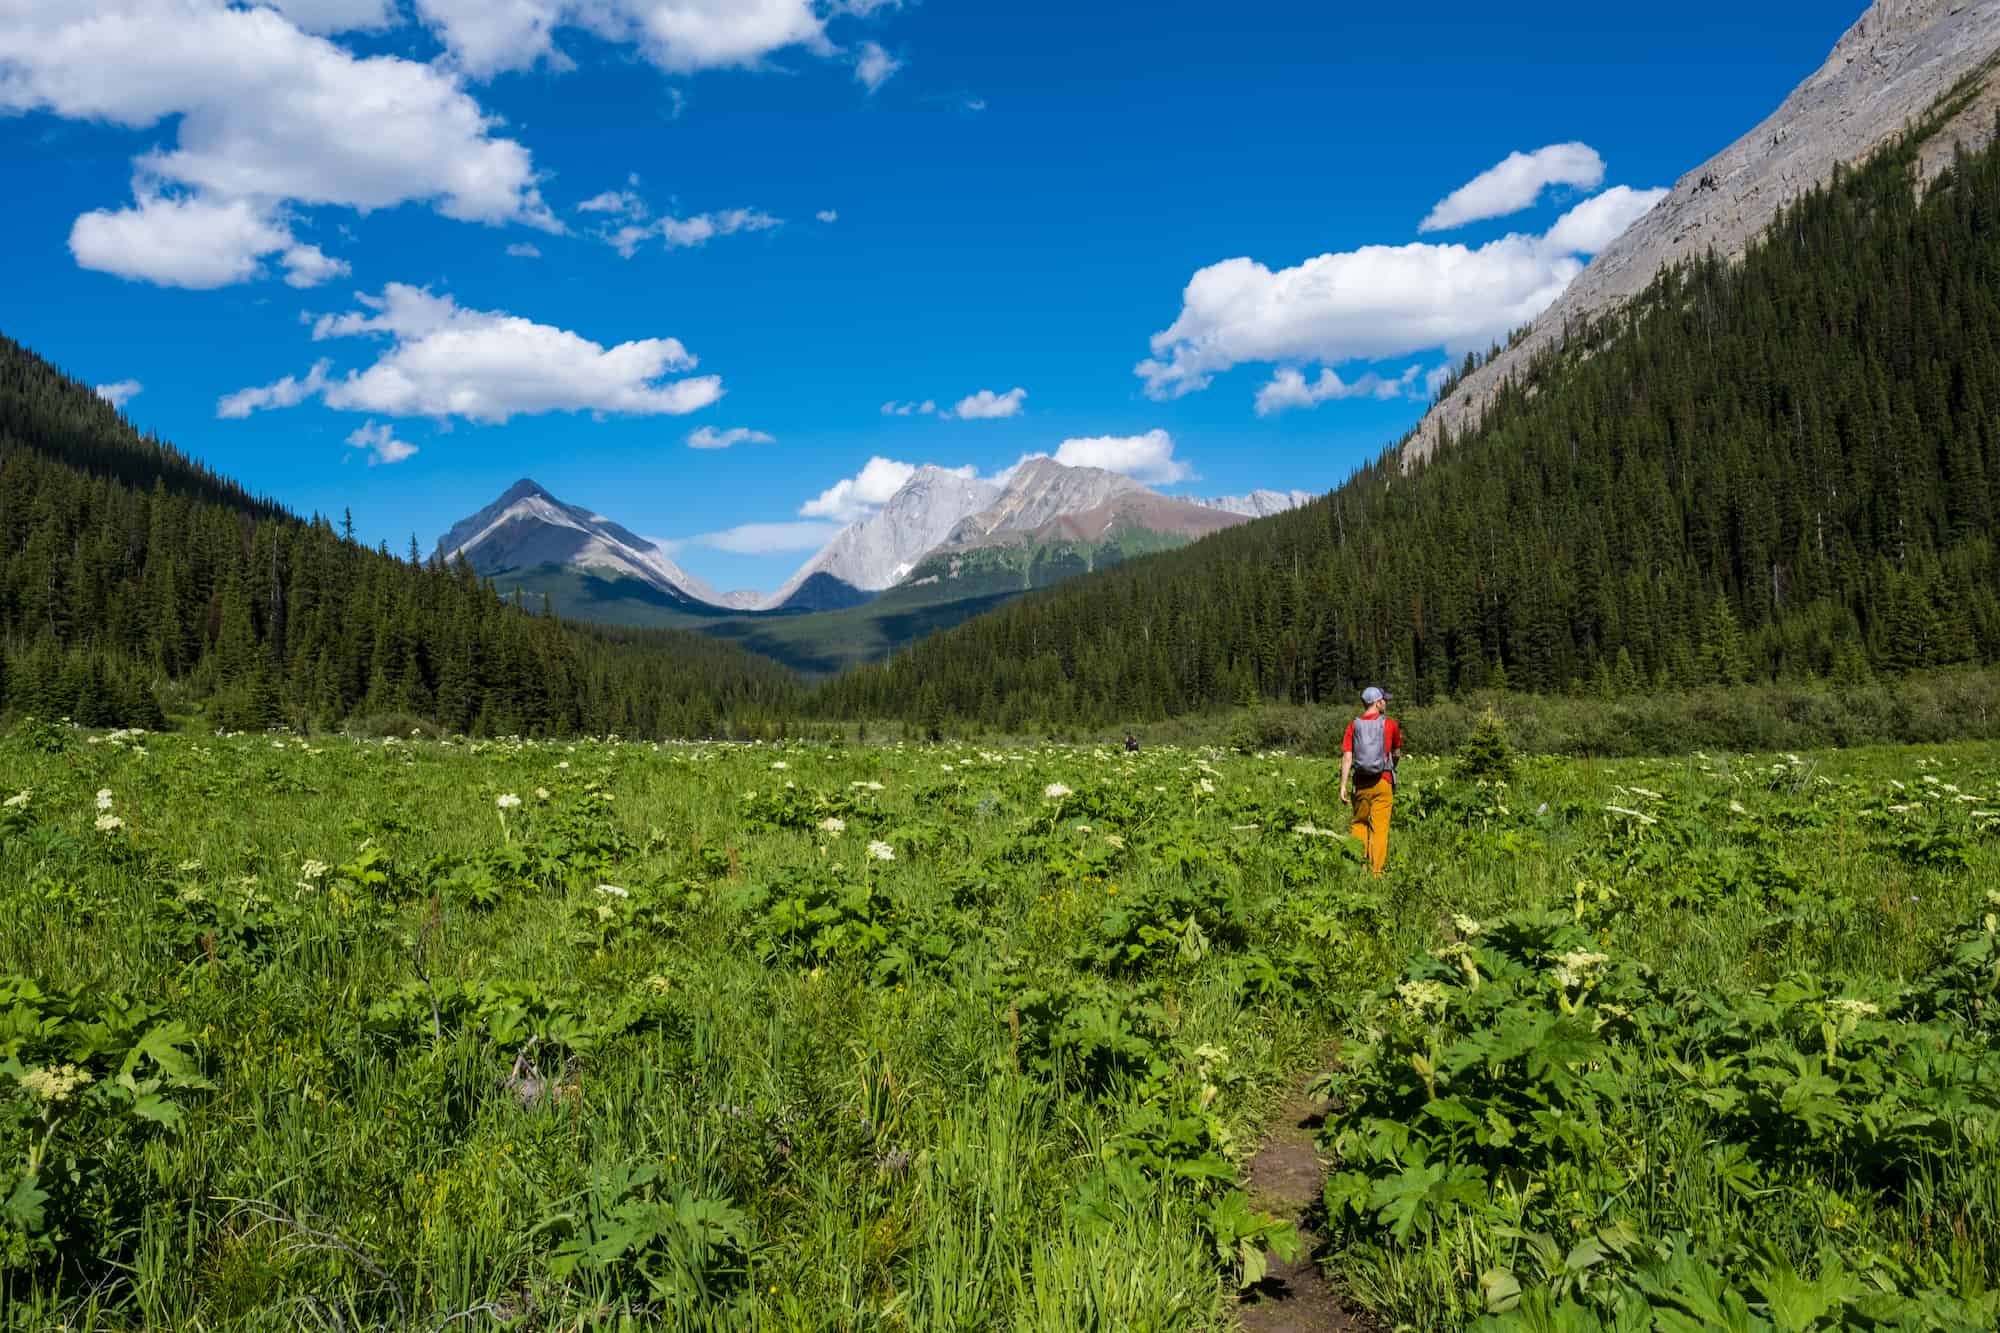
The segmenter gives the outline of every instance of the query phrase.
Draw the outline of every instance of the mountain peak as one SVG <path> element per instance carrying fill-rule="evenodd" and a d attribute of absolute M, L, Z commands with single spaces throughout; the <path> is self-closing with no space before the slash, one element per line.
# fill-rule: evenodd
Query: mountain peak
<path fill-rule="evenodd" d="M 537 482 L 528 478 L 522 478 L 509 487 L 495 502 L 496 506 L 504 507 L 512 505 L 526 499 L 539 498 L 554 501 L 554 496 Z"/>

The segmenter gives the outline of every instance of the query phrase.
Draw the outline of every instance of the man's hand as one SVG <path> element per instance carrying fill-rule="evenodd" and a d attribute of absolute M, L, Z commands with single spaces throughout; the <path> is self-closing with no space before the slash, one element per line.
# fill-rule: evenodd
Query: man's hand
<path fill-rule="evenodd" d="M 1343 783 L 1341 788 L 1339 800 L 1343 803 L 1351 803 L 1351 797 L 1349 788 L 1347 784 Z"/>

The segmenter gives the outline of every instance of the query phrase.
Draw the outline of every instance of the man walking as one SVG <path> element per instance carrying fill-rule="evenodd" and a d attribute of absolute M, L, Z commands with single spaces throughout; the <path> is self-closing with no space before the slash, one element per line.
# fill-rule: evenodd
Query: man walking
<path fill-rule="evenodd" d="M 1373 685 L 1362 691 L 1363 714 L 1349 723 L 1344 737 L 1341 776 L 1341 801 L 1353 803 L 1351 835 L 1363 842 L 1374 875 L 1381 876 L 1385 864 L 1393 800 L 1394 770 L 1402 755 L 1402 737 L 1399 724 L 1386 716 L 1387 693 Z"/>

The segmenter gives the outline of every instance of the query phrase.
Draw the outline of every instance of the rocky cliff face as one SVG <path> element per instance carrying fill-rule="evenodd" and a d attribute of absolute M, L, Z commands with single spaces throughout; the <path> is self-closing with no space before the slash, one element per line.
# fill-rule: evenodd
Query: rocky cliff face
<path fill-rule="evenodd" d="M 1190 503 L 1206 508 L 1251 518 L 1264 518 L 1299 507 L 1317 498 L 1313 493 L 1298 490 L 1280 491 L 1268 489 L 1256 489 L 1246 495 L 1205 498 L 1189 498 Z"/>
<path fill-rule="evenodd" d="M 940 544 L 960 522 L 1000 498 L 1000 486 L 935 466 L 924 466 L 915 473 L 878 513 L 847 526 L 762 605 L 768 609 L 830 609 L 857 603 L 903 579 L 924 555 Z"/>
<path fill-rule="evenodd" d="M 1757 128 L 1677 181 L 1670 194 L 1600 254 L 1515 344 L 1470 375 L 1428 413 L 1404 448 L 1405 464 L 1429 456 L 1446 430 L 1455 435 L 1473 428 L 1502 385 L 1571 327 L 1601 317 L 1642 291 L 1663 266 L 1713 250 L 1734 257 L 1767 228 L 1781 207 L 1830 177 L 1837 165 L 1857 163 L 1897 136 L 1964 77 L 1978 76 L 1983 83 L 1972 105 L 1941 132 L 1924 151 L 1923 167 L 1929 173 L 1948 160 L 1957 141 L 1978 148 L 1993 138 L 2000 85 L 1991 64 L 2000 50 L 2000 0 L 1877 0 L 1835 46 L 1826 63 Z"/>
<path fill-rule="evenodd" d="M 1147 493 L 1144 486 L 1128 477 L 1100 469 L 1064 466 L 1048 457 L 1025 460 L 1014 472 L 996 499 L 952 528 L 944 544 L 952 546 L 974 546 L 1006 533 L 1028 533 L 1056 518 L 1097 508 L 1122 494 Z"/>
<path fill-rule="evenodd" d="M 560 501 L 532 480 L 522 479 L 479 512 L 453 526 L 439 541 L 438 554 L 447 562 L 463 557 L 482 576 L 549 566 L 565 566 L 638 579 L 674 599 L 692 604 L 715 605 L 723 600 L 701 580 L 681 569 L 655 545 L 603 516 Z"/>

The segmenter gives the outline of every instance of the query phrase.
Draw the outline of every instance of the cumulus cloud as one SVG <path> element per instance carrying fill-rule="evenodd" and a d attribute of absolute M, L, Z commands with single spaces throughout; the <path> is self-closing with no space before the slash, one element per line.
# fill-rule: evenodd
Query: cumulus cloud
<path fill-rule="evenodd" d="M 286 376 L 269 385 L 246 388 L 223 396 L 217 401 L 217 416 L 226 419 L 243 419 L 256 411 L 294 407 L 325 390 L 331 365 L 330 360 L 322 359 L 303 377 Z"/>
<path fill-rule="evenodd" d="M 920 401 L 899 402 L 894 400 L 883 403 L 880 410 L 882 415 L 893 416 L 931 415 L 936 413 L 937 406 L 934 400 L 927 399 Z"/>
<path fill-rule="evenodd" d="M 705 533 L 660 544 L 670 552 L 691 544 L 732 553 L 755 555 L 818 550 L 841 531 L 842 523 L 820 521 L 750 523 L 715 532 Z"/>
<path fill-rule="evenodd" d="M 66 3 L 0 5 L 0 112 L 39 111 L 142 131 L 170 125 L 170 137 L 135 159 L 135 202 L 130 208 L 86 213 L 71 232 L 72 251 L 88 266 L 171 285 L 209 287 L 259 276 L 262 258 L 294 249 L 286 219 L 299 206 L 338 206 L 364 211 L 423 201 L 452 219 L 557 228 L 539 193 L 529 151 L 506 137 L 451 73 L 390 54 L 362 59 L 267 8 L 242 8 L 217 0 L 70 0 Z M 311 272 L 311 258 L 303 253 L 287 274 Z M 330 23 L 336 6 L 321 3 L 313 12 Z"/>
<path fill-rule="evenodd" d="M 610 42 L 635 46 L 647 60 L 669 73 L 684 74 L 715 68 L 756 68 L 775 52 L 795 46 L 824 57 L 836 50 L 825 34 L 825 20 L 813 0 L 416 0 L 416 8 L 461 68 L 479 78 L 543 63 L 560 70 L 570 66 L 553 39 L 558 28 L 577 27 Z"/>
<path fill-rule="evenodd" d="M 890 78 L 903 67 L 903 63 L 892 56 L 879 43 L 872 41 L 863 41 L 855 67 L 855 77 L 872 95 Z"/>
<path fill-rule="evenodd" d="M 581 202 L 575 206 L 578 212 L 602 213 L 631 218 L 644 218 L 650 210 L 645 202 L 632 190 L 607 190 Z"/>
<path fill-rule="evenodd" d="M 1278 271 L 1247 257 L 1231 258 L 1196 271 L 1184 290 L 1181 310 L 1172 325 L 1151 337 L 1151 356 L 1134 367 L 1150 397 L 1169 400 L 1208 387 L 1215 375 L 1247 362 L 1339 364 L 1397 358 L 1439 348 L 1454 357 L 1489 346 L 1544 311 L 1581 271 L 1587 256 L 1598 252 L 1666 193 L 1619 186 L 1577 204 L 1543 236 L 1511 234 L 1480 246 L 1418 242 L 1323 254 Z M 1267 387 L 1287 407 L 1298 391 L 1282 377 Z"/>
<path fill-rule="evenodd" d="M 510 257 L 526 259 L 538 259 L 542 257 L 542 253 L 539 248 L 531 243 L 523 242 L 518 242 L 507 245 L 505 253 Z"/>
<path fill-rule="evenodd" d="M 1017 387 L 1002 394 L 990 390 L 981 390 L 960 400 L 952 410 L 952 415 L 968 420 L 1010 418 L 1020 414 L 1026 395 L 1025 388 Z"/>
<path fill-rule="evenodd" d="M 1573 207 L 1558 220 L 1544 238 L 1547 246 L 1554 252 L 1594 255 L 1602 250 L 1669 193 L 1666 188 L 1637 190 L 1621 185 L 1609 189 Z"/>
<path fill-rule="evenodd" d="M 390 283 L 380 296 L 360 295 L 361 310 L 318 319 L 312 328 L 314 340 L 375 335 L 386 337 L 391 344 L 369 368 L 334 379 L 323 360 L 307 376 L 228 395 L 218 405 L 218 415 L 239 418 L 259 409 L 293 406 L 316 394 L 328 407 L 398 417 L 460 418 L 481 423 L 504 423 L 514 416 L 571 410 L 634 415 L 683 415 L 714 403 L 724 393 L 719 376 L 669 378 L 696 367 L 696 358 L 675 338 L 635 340 L 607 348 L 576 333 L 502 312 L 471 310 L 422 288 Z"/>
<path fill-rule="evenodd" d="M 128 379 L 122 381 L 94 386 L 94 393 L 121 412 L 127 403 L 143 391 L 143 386 L 138 380 Z"/>
<path fill-rule="evenodd" d="M 831 224 L 837 221 L 839 216 L 836 210 L 830 209 L 822 209 L 815 214 L 816 219 L 822 223 Z"/>
<path fill-rule="evenodd" d="M 854 477 L 841 480 L 801 506 L 798 512 L 801 517 L 826 519 L 844 524 L 865 516 L 887 502 L 916 471 L 915 465 L 874 455 Z"/>
<path fill-rule="evenodd" d="M 1419 232 L 1451 229 L 1475 221 L 1501 217 L 1531 206 L 1549 185 L 1566 185 L 1585 190 L 1595 190 L 1603 181 L 1606 167 L 1598 152 L 1580 141 L 1546 146 L 1531 153 L 1515 152 L 1442 199 L 1420 223 Z"/>
<path fill-rule="evenodd" d="M 662 239 L 668 248 L 691 248 L 701 246 L 711 239 L 738 233 L 770 230 L 782 226 L 782 220 L 756 209 L 742 208 L 702 214 L 687 218 L 664 217 L 645 224 L 634 223 L 605 234 L 605 240 L 629 260 L 648 239 Z"/>
<path fill-rule="evenodd" d="M 1284 367 L 1256 395 L 1256 411 L 1259 416 L 1269 416 L 1291 408 L 1311 408 L 1325 401 L 1354 398 L 1389 400 L 1415 396 L 1419 378 L 1423 373 L 1421 365 L 1411 365 L 1398 377 L 1390 379 L 1371 371 L 1350 382 L 1344 380 L 1330 368 L 1322 368 L 1318 377 L 1309 383 L 1298 368 Z"/>
<path fill-rule="evenodd" d="M 737 427 L 719 431 L 712 427 L 704 426 L 691 433 L 686 442 L 690 447 L 698 449 L 725 449 L 741 443 L 762 444 L 774 444 L 776 438 L 765 432 L 744 427 Z"/>
<path fill-rule="evenodd" d="M 308 33 L 325 34 L 380 29 L 392 26 L 400 21 L 394 0 L 258 0 L 263 4 L 278 10 L 300 28 Z"/>
<path fill-rule="evenodd" d="M 391 465 L 405 461 L 419 452 L 418 447 L 395 437 L 392 427 L 370 421 L 350 433 L 344 441 L 348 447 L 368 451 L 368 466 Z"/>
<path fill-rule="evenodd" d="M 316 245 L 296 244 L 285 251 L 278 260 L 285 271 L 284 280 L 288 286 L 300 289 L 309 289 L 334 278 L 349 275 L 351 266 L 345 261 L 325 255 Z"/>
<path fill-rule="evenodd" d="M 1168 432 L 1157 428 L 1140 435 L 1123 437 L 1108 436 L 1071 438 L 1063 441 L 1053 455 L 1055 461 L 1066 466 L 1091 467 L 1119 473 L 1150 485 L 1166 485 L 1192 479 L 1197 475 L 1190 465 L 1174 457 L 1174 444 Z"/>

